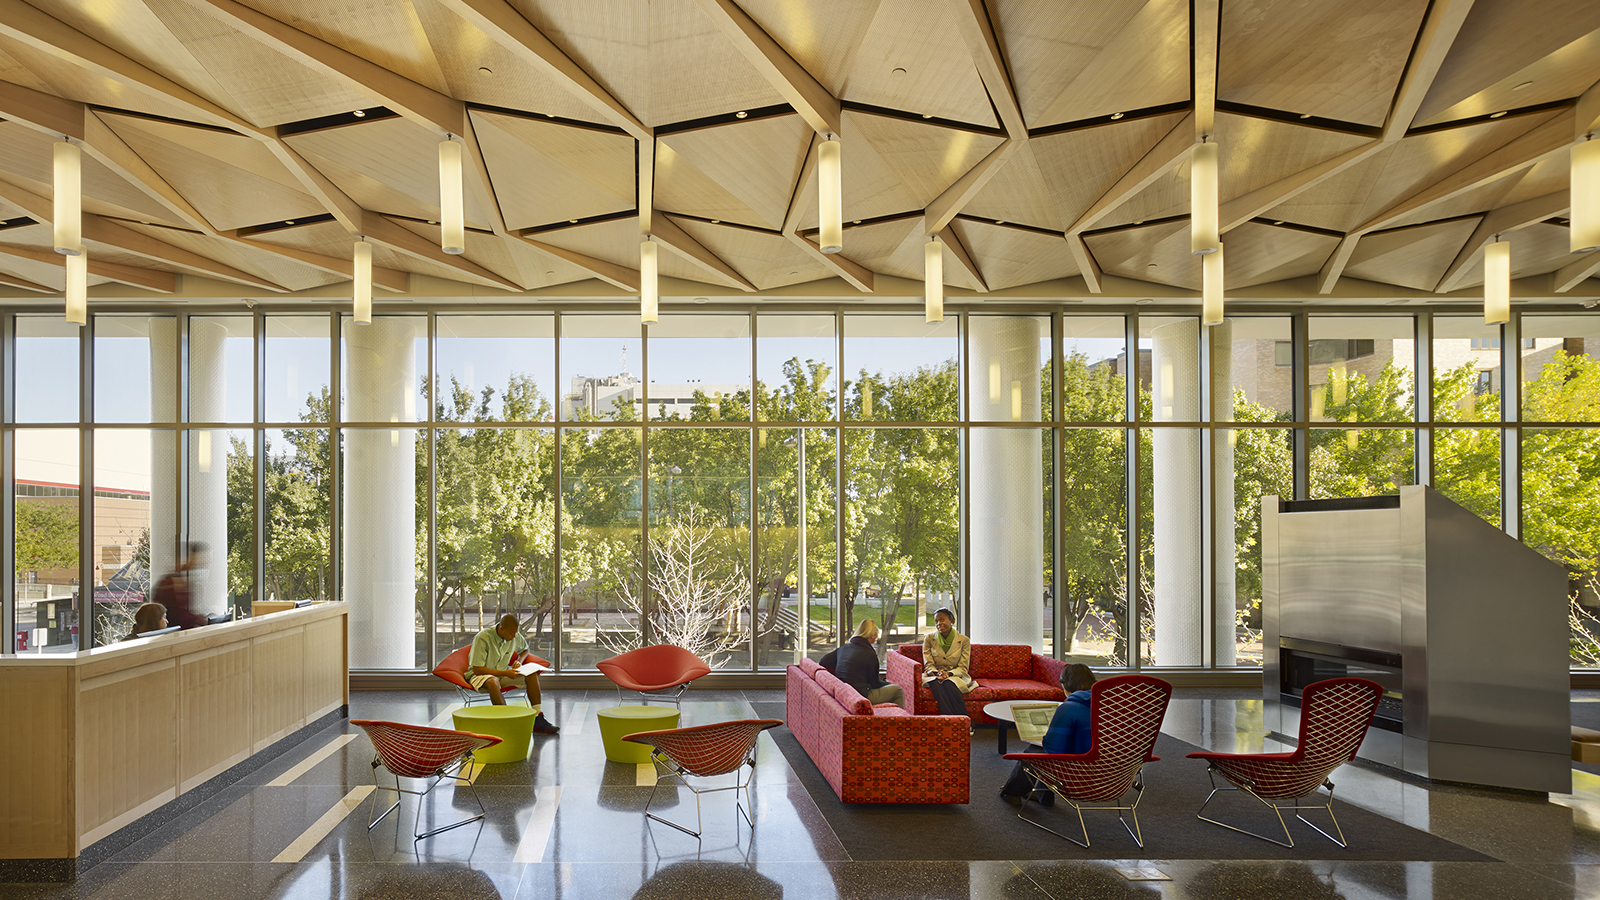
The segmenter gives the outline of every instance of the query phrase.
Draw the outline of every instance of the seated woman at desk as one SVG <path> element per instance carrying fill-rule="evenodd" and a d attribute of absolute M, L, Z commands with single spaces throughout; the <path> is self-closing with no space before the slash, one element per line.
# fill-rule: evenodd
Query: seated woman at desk
<path fill-rule="evenodd" d="M 924 666 L 922 679 L 934 695 L 941 715 L 968 715 L 963 696 L 975 686 L 969 674 L 970 658 L 970 640 L 954 629 L 954 612 L 947 608 L 940 608 L 935 613 L 937 632 L 925 637 L 923 645 Z"/>
<path fill-rule="evenodd" d="M 1061 685 L 1068 698 L 1058 706 L 1043 739 L 1043 749 L 1031 745 L 1026 752 L 1073 754 L 1087 753 L 1091 747 L 1090 712 L 1090 689 L 1097 677 L 1087 665 L 1073 664 L 1063 669 L 1060 679 Z M 1008 801 L 1028 795 L 1031 779 L 1024 772 L 1022 762 L 1018 760 L 1000 795 Z M 1055 797 L 1048 789 L 1042 787 L 1035 790 L 1034 798 L 1044 806 L 1053 806 Z"/>
<path fill-rule="evenodd" d="M 143 603 L 135 612 L 133 629 L 121 640 L 129 640 L 137 638 L 147 632 L 160 630 L 168 627 L 165 608 L 161 603 Z"/>

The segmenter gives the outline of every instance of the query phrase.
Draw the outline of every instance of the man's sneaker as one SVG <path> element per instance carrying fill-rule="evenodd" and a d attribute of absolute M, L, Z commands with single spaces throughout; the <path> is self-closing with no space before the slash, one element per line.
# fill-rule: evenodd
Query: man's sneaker
<path fill-rule="evenodd" d="M 560 730 L 557 726 L 552 723 L 540 713 L 536 716 L 533 728 L 535 732 L 550 734 L 558 734 Z"/>

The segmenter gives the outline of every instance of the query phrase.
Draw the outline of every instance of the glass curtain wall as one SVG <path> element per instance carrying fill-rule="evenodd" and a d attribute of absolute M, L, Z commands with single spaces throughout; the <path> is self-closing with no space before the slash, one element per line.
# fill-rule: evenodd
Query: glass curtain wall
<path fill-rule="evenodd" d="M 1503 329 L 1463 312 L 1241 314 L 1208 329 L 1191 316 L 1130 310 L 1113 316 L 976 311 L 931 324 L 891 311 L 672 314 L 645 328 L 632 312 L 384 315 L 365 327 L 333 314 L 96 315 L 84 330 L 31 311 L 4 316 L 5 471 L 11 482 L 6 650 L 46 653 L 107 644 L 125 634 L 132 611 L 187 561 L 195 614 L 248 614 L 253 602 L 349 599 L 357 669 L 423 671 L 505 612 L 518 616 L 535 651 L 572 671 L 645 642 L 689 645 L 724 670 L 769 670 L 829 651 L 867 617 L 880 623 L 886 644 L 921 640 L 941 606 L 978 642 L 1016 641 L 1098 667 L 1228 667 L 1260 664 L 1260 518 L 1262 497 L 1349 498 L 1426 482 L 1564 566 L 1569 574 L 1574 666 L 1600 666 L 1600 400 L 1600 321 L 1589 315 L 1520 313 Z"/>

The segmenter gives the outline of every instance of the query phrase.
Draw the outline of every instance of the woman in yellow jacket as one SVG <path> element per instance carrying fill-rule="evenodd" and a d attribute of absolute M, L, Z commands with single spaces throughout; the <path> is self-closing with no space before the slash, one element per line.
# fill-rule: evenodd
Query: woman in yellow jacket
<path fill-rule="evenodd" d="M 923 683 L 929 687 L 937 701 L 940 715 L 968 715 L 963 696 L 972 690 L 975 685 L 969 674 L 970 658 L 970 640 L 954 630 L 955 615 L 949 608 L 939 608 L 935 614 L 937 631 L 923 639 Z"/>

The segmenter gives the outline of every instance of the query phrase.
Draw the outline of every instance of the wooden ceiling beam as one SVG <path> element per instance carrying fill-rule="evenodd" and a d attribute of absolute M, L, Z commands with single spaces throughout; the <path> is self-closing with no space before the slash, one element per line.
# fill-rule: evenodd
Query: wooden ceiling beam
<path fill-rule="evenodd" d="M 1198 117 L 1191 113 L 1178 123 L 1087 210 L 1079 216 L 1065 232 L 1069 237 L 1089 230 L 1104 217 L 1188 158 L 1193 147 L 1198 143 L 1196 122 Z"/>
<path fill-rule="evenodd" d="M 1575 139 L 1581 140 L 1589 134 L 1600 130 L 1600 81 L 1581 94 L 1575 106 Z"/>
<path fill-rule="evenodd" d="M 1093 294 L 1101 294 L 1104 288 L 1104 273 L 1081 234 L 1067 234 L 1066 239 L 1070 251 L 1076 260 L 1088 291 Z"/>
<path fill-rule="evenodd" d="M 50 295 L 59 295 L 63 292 L 5 272 L 0 271 L 0 285 L 13 287 L 33 292 Z"/>
<path fill-rule="evenodd" d="M 532 247 L 568 262 L 588 272 L 595 277 L 607 283 L 626 291 L 637 293 L 640 289 L 640 274 L 638 270 L 601 260 L 570 250 L 541 242 L 533 238 L 524 236 L 520 238 Z"/>
<path fill-rule="evenodd" d="M 1456 289 L 1457 285 L 1470 271 L 1469 264 L 1475 255 L 1498 235 L 1525 228 L 1566 212 L 1570 209 L 1570 191 L 1563 190 L 1490 211 L 1482 220 L 1450 266 L 1444 273 L 1434 291 L 1440 293 L 1447 293 Z"/>
<path fill-rule="evenodd" d="M 697 241 L 659 211 L 652 211 L 648 232 L 655 241 L 719 280 L 729 282 L 733 286 L 747 292 L 755 292 L 755 286 L 734 269 Z"/>
<path fill-rule="evenodd" d="M 282 163 L 308 193 L 352 235 L 362 234 L 368 213 L 352 198 L 330 180 L 276 133 L 264 146 Z"/>
<path fill-rule="evenodd" d="M 819 135 L 838 134 L 840 130 L 841 103 L 794 59 L 733 0 L 698 0 L 700 7 L 730 42 Z"/>
<path fill-rule="evenodd" d="M 379 244 L 401 254 L 454 269 L 462 280 L 508 291 L 523 291 L 523 287 L 459 255 L 445 253 L 437 241 L 429 239 L 397 224 L 380 214 L 368 211 L 364 215 L 359 234 L 372 243 Z"/>
<path fill-rule="evenodd" d="M 655 165 L 656 145 L 654 137 L 637 142 L 636 167 L 636 186 L 637 190 L 636 207 L 641 235 L 649 233 L 649 227 L 654 219 L 653 190 L 653 178 Z"/>
<path fill-rule="evenodd" d="M 1221 19 L 1220 14 L 1221 0 L 1192 0 L 1192 66 L 1194 132 L 1197 139 L 1213 135 L 1215 120 Z"/>
<path fill-rule="evenodd" d="M 118 52 L 94 40 L 79 30 L 52 17 L 22 0 L 0 0 L 0 33 L 63 61 L 124 85 L 154 99 L 183 107 L 198 121 L 260 139 L 266 132 L 251 123 Z"/>
<path fill-rule="evenodd" d="M 442 5 L 477 28 L 502 47 L 544 74 L 566 85 L 578 99 L 593 108 L 605 122 L 620 128 L 641 142 L 652 136 L 652 129 L 645 125 L 630 111 L 505 0 L 440 0 Z"/>
<path fill-rule="evenodd" d="M 1473 5 L 1473 0 L 1432 0 L 1382 131 L 1381 140 L 1392 143 L 1404 137 L 1435 80 Z"/>
<path fill-rule="evenodd" d="M 929 235 L 941 233 L 962 210 L 1002 168 L 1021 142 L 1008 138 L 959 178 L 929 204 L 924 213 Z"/>
<path fill-rule="evenodd" d="M 874 292 L 874 273 L 840 254 L 824 254 L 817 244 L 799 233 L 800 223 L 808 207 L 806 199 L 814 183 L 819 145 L 823 139 L 821 135 L 814 135 L 791 196 L 782 229 L 783 236 L 810 257 L 857 290 L 866 293 Z"/>
<path fill-rule="evenodd" d="M 968 48 L 978 72 L 998 116 L 1010 140 L 1018 142 L 1027 140 L 1027 130 L 1005 58 L 1001 50 L 984 0 L 949 0 L 957 28 Z"/>
<path fill-rule="evenodd" d="M 99 260 L 91 252 L 87 261 L 88 275 L 104 278 L 130 286 L 168 294 L 176 292 L 176 277 L 175 273 L 123 265 Z M 0 243 L 0 254 L 63 268 L 67 257 L 51 251 Z"/>
<path fill-rule="evenodd" d="M 1347 265 L 1361 236 L 1360 232 L 1352 232 L 1345 235 L 1318 273 L 1317 280 L 1317 289 L 1320 294 L 1332 294 L 1343 271 Z"/>
<path fill-rule="evenodd" d="M 956 260 L 977 284 L 977 291 L 981 293 L 988 293 L 989 289 L 976 261 L 972 257 L 970 253 L 953 229 L 948 225 L 935 232 Z"/>
<path fill-rule="evenodd" d="M 1566 293 L 1593 276 L 1600 275 L 1600 251 L 1593 251 L 1555 271 L 1552 276 L 1552 287 L 1555 293 Z"/>
<path fill-rule="evenodd" d="M 1219 212 L 1220 230 L 1225 233 L 1244 224 L 1364 160 L 1385 146 L 1381 141 L 1373 141 L 1338 156 L 1259 188 L 1222 204 Z"/>
<path fill-rule="evenodd" d="M 354 280 L 353 261 L 311 252 L 289 246 L 253 240 L 240 236 L 237 229 L 219 233 L 221 238 L 267 253 L 283 257 L 323 272 Z M 395 293 L 405 293 L 409 287 L 409 273 L 380 266 L 372 266 L 373 286 Z"/>

